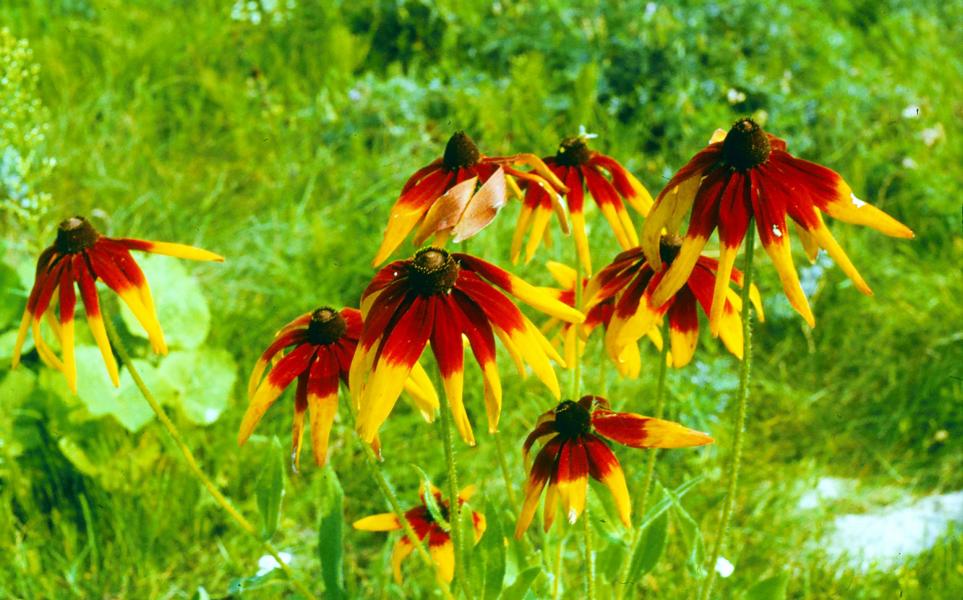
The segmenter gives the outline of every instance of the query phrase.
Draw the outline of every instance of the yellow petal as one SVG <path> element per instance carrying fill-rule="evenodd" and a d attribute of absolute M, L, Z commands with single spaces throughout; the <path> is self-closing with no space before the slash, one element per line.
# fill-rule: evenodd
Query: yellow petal
<path fill-rule="evenodd" d="M 801 287 L 796 270 L 792 261 L 790 246 L 787 238 L 784 236 L 775 240 L 771 243 L 763 246 L 776 269 L 782 283 L 783 289 L 790 303 L 811 327 L 815 327 L 815 320 L 807 299 Z"/>
<path fill-rule="evenodd" d="M 710 313 L 710 331 L 713 336 L 719 336 L 719 325 L 725 301 L 726 293 L 730 288 L 730 280 L 738 248 L 722 244 L 720 248 L 719 266 L 715 277 L 713 297 Z"/>
<path fill-rule="evenodd" d="M 857 289 L 867 295 L 873 295 L 871 290 L 856 269 L 844 251 L 839 245 L 826 226 L 822 222 L 818 227 L 813 230 L 813 235 L 821 247 L 825 248 L 829 254 L 837 264 L 853 282 Z"/>
<path fill-rule="evenodd" d="M 686 283 L 708 239 L 701 236 L 688 237 L 684 239 L 678 255 L 674 260 L 653 292 L 651 301 L 653 306 L 660 307 Z M 658 268 L 654 267 L 657 273 Z"/>
<path fill-rule="evenodd" d="M 354 529 L 366 531 L 389 531 L 401 529 L 401 525 L 397 517 L 394 513 L 383 513 L 365 517 L 356 521 L 352 525 Z"/>
<path fill-rule="evenodd" d="M 149 241 L 150 246 L 144 250 L 151 253 L 193 260 L 223 262 L 225 257 L 202 249 L 187 245 L 174 243 Z"/>

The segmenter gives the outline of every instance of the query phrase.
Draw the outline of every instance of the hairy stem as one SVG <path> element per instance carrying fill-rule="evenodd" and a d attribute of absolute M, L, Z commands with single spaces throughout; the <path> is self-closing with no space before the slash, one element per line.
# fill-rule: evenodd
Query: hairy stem
<path fill-rule="evenodd" d="M 669 331 L 668 319 L 663 322 L 662 333 L 663 344 L 660 354 L 660 362 L 655 399 L 655 408 L 652 416 L 659 419 L 663 417 L 665 405 L 665 382 L 668 369 Z M 653 480 L 658 450 L 653 448 L 648 450 L 646 467 L 642 489 L 637 506 L 637 514 L 644 518 L 647 503 Z M 634 549 L 623 557 L 616 597 L 620 599 L 624 597 L 624 593 L 631 584 L 628 580 L 632 557 L 638 549 L 637 545 L 641 543 L 643 532 L 637 529 L 633 534 L 630 548 Z"/>
<path fill-rule="evenodd" d="M 748 401 L 752 356 L 751 333 L 751 304 L 749 296 L 752 279 L 752 267 L 755 239 L 754 222 L 750 220 L 746 237 L 746 244 L 743 287 L 741 291 L 742 309 L 741 313 L 744 343 L 743 358 L 741 365 L 738 393 L 738 404 L 734 427 L 734 435 L 728 472 L 728 483 L 719 526 L 708 565 L 708 575 L 700 596 L 701 600 L 710 599 L 716 573 L 715 567 L 721 553 L 728 531 L 734 507 L 740 471 L 744 432 Z"/>
<path fill-rule="evenodd" d="M 245 533 L 257 540 L 276 561 L 294 588 L 308 599 L 316 598 L 295 576 L 293 572 L 269 541 L 261 539 L 255 526 L 240 513 L 235 508 L 200 467 L 176 425 L 172 422 L 147 386 L 134 364 L 109 315 L 105 313 L 103 318 L 112 346 L 127 369 L 137 387 L 175 443 L 180 450 L 188 466 L 198 481 L 204 486 L 215 501 Z"/>
<path fill-rule="evenodd" d="M 403 531 L 419 556 L 425 564 L 434 570 L 434 565 L 430 556 L 405 516 L 405 512 L 402 508 L 399 499 L 382 471 L 379 461 L 369 444 L 365 443 L 355 430 L 355 436 L 364 454 L 369 472 L 379 488 L 402 527 Z M 439 586 L 446 600 L 453 598 L 447 585 L 439 576 L 435 576 Z"/>
<path fill-rule="evenodd" d="M 587 504 L 583 514 L 583 524 L 586 570 L 586 599 L 593 600 L 596 598 L 596 579 L 595 566 L 590 519 L 590 515 Z"/>
<path fill-rule="evenodd" d="M 458 498 L 459 490 L 457 476 L 457 468 L 454 450 L 450 407 L 446 394 L 441 393 L 441 424 L 448 476 L 449 520 L 451 527 L 450 533 L 454 550 L 454 573 L 456 585 L 460 586 L 467 598 L 471 598 L 467 584 L 464 578 L 463 549 L 464 540 L 462 539 L 461 518 L 461 508 Z"/>

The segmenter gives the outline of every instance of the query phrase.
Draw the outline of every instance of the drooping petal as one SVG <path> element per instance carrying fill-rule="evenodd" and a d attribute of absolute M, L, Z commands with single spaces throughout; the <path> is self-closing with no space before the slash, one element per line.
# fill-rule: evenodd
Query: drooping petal
<path fill-rule="evenodd" d="M 858 290 L 867 295 L 873 295 L 872 291 L 850 260 L 845 252 L 832 235 L 830 231 L 820 219 L 820 224 L 812 232 L 813 236 L 819 245 L 826 250 L 829 255 L 850 279 Z"/>
<path fill-rule="evenodd" d="M 111 349 L 99 305 L 95 281 L 90 272 L 86 262 L 80 254 L 74 257 L 74 272 L 84 305 L 88 326 L 95 341 L 100 351 L 110 378 L 115 387 L 119 387 L 119 375 L 116 360 Z"/>
<path fill-rule="evenodd" d="M 306 341 L 306 329 L 292 329 L 278 336 L 259 358 L 255 365 L 248 382 L 248 398 L 250 399 L 254 394 L 268 365 L 271 361 L 280 351 L 289 346 L 302 343 Z"/>
<path fill-rule="evenodd" d="M 677 294 L 672 306 L 668 312 L 672 360 L 672 366 L 680 368 L 688 364 L 693 356 L 698 342 L 699 324 L 695 297 L 688 288 L 683 288 Z"/>
<path fill-rule="evenodd" d="M 419 245 L 423 244 L 425 240 L 437 233 L 452 230 L 457 223 L 468 205 L 470 199 L 475 192 L 478 181 L 477 177 L 472 177 L 454 185 L 434 201 L 422 220 L 420 225 L 413 238 L 414 244 Z"/>
<path fill-rule="evenodd" d="M 294 411 L 294 415 L 292 423 L 292 456 L 295 472 L 300 471 L 300 452 L 302 444 L 305 414 L 308 408 L 307 392 L 308 384 L 308 372 L 302 372 L 298 377 L 295 395 Z"/>
<path fill-rule="evenodd" d="M 77 374 L 74 344 L 74 317 L 76 301 L 74 286 L 73 261 L 67 258 L 63 267 L 59 287 L 59 313 L 61 334 L 60 338 L 64 368 L 64 372 L 71 390 L 76 394 L 77 388 Z"/>
<path fill-rule="evenodd" d="M 704 433 L 687 428 L 678 423 L 644 416 L 632 413 L 622 413 L 599 409 L 592 413 L 592 424 L 598 434 L 630 447 L 641 448 L 677 448 L 706 445 L 713 442 L 712 438 Z"/>
<path fill-rule="evenodd" d="M 581 169 L 590 193 L 612 229 L 619 243 L 623 249 L 628 249 L 638 245 L 638 238 L 630 219 L 626 213 L 625 208 L 614 186 L 606 179 L 592 166 L 586 166 Z M 627 221 L 630 227 L 624 227 Z"/>
<path fill-rule="evenodd" d="M 647 216 L 653 204 L 653 200 L 648 191 L 635 176 L 613 158 L 604 154 L 595 153 L 588 163 L 601 167 L 608 171 L 612 178 L 612 183 L 620 195 L 627 200 L 632 207 L 643 216 Z"/>
<path fill-rule="evenodd" d="M 675 234 L 685 215 L 689 213 L 704 176 L 718 163 L 721 153 L 721 144 L 710 147 L 699 153 L 674 176 L 658 196 L 643 226 L 640 242 L 647 260 L 656 270 L 661 270 L 662 263 L 659 248 L 663 229 L 670 234 Z"/>
<path fill-rule="evenodd" d="M 390 413 L 401 392 L 408 375 L 420 356 L 432 331 L 434 311 L 431 298 L 419 297 L 413 299 L 411 306 L 404 313 L 399 315 L 394 326 L 386 329 L 373 364 L 373 369 L 361 392 L 358 422 L 358 427 L 363 439 L 370 443 Z"/>
<path fill-rule="evenodd" d="M 434 303 L 434 326 L 430 338 L 430 344 L 441 372 L 444 387 L 456 428 L 464 441 L 470 445 L 475 445 L 475 440 L 470 422 L 466 413 L 463 400 L 464 362 L 464 348 L 461 335 L 459 314 L 453 307 L 453 302 L 449 296 L 441 296 Z"/>
<path fill-rule="evenodd" d="M 401 529 L 401 524 L 397 517 L 394 513 L 380 513 L 382 514 L 371 515 L 355 521 L 351 526 L 355 529 L 363 531 L 391 531 Z"/>
<path fill-rule="evenodd" d="M 385 229 L 383 240 L 372 262 L 373 266 L 379 266 L 395 250 L 428 210 L 431 203 L 444 193 L 453 179 L 453 174 L 442 167 L 427 175 L 409 189 L 405 190 L 393 206 L 389 214 L 389 219 Z"/>
<path fill-rule="evenodd" d="M 454 565 L 455 561 L 454 548 L 450 535 L 436 527 L 437 531 L 433 531 L 429 539 L 429 553 L 438 570 L 439 576 L 445 581 L 450 583 L 453 579 L 454 575 Z"/>
<path fill-rule="evenodd" d="M 589 471 L 588 459 L 582 437 L 580 436 L 564 442 L 560 452 L 553 482 L 556 483 L 563 510 L 569 523 L 575 523 L 584 509 L 587 494 Z"/>
<path fill-rule="evenodd" d="M 532 467 L 524 489 L 524 501 L 518 519 L 514 535 L 516 539 L 520 539 L 530 524 L 538 505 L 538 501 L 542 491 L 552 475 L 562 443 L 556 438 L 547 442 L 537 455 Z"/>
<path fill-rule="evenodd" d="M 439 407 L 439 398 L 430 379 L 422 366 L 416 362 L 411 371 L 408 378 L 405 383 L 404 389 L 411 397 L 424 419 L 428 422 L 432 422 Z"/>
<path fill-rule="evenodd" d="M 316 350 L 315 346 L 306 344 L 298 347 L 288 354 L 278 362 L 258 388 L 251 400 L 243 418 L 238 435 L 238 446 L 243 445 L 247 440 L 264 414 L 277 399 L 283 391 L 296 377 L 305 372 L 313 358 Z"/>
<path fill-rule="evenodd" d="M 533 307 L 549 315 L 567 322 L 578 323 L 584 321 L 584 315 L 576 309 L 561 302 L 554 297 L 549 289 L 535 287 L 516 276 L 488 262 L 476 257 L 465 254 L 454 254 L 455 258 L 461 263 L 463 267 L 475 272 L 488 281 L 501 288 Z"/>
<path fill-rule="evenodd" d="M 484 395 L 489 428 L 492 433 L 496 431 L 500 416 L 502 400 L 502 389 L 496 361 L 494 335 L 490 325 L 482 310 L 460 291 L 454 290 L 450 298 L 450 305 L 459 322 L 459 328 L 468 340 L 474 356 L 482 371 L 484 383 Z"/>
<path fill-rule="evenodd" d="M 320 347 L 315 361 L 311 366 L 307 382 L 307 403 L 310 415 L 312 450 L 315 462 L 319 466 L 323 466 L 326 462 L 331 429 L 337 412 L 338 404 L 338 375 L 339 369 L 335 359 L 330 352 Z"/>
<path fill-rule="evenodd" d="M 124 274 L 114 262 L 110 254 L 103 251 L 97 251 L 97 247 L 93 247 L 86 252 L 95 272 L 121 299 L 128 307 L 146 332 L 155 353 L 166 354 L 167 348 L 161 328 L 155 313 L 149 312 L 143 301 L 139 290 Z"/>
<path fill-rule="evenodd" d="M 601 482 L 610 490 L 616 505 L 620 519 L 626 527 L 631 528 L 631 503 L 623 471 L 616 457 L 609 447 L 594 435 L 586 435 L 584 439 L 585 449 L 587 453 L 591 477 Z"/>
<path fill-rule="evenodd" d="M 193 260 L 223 262 L 224 258 L 218 254 L 188 245 L 173 243 L 124 238 L 112 239 L 130 249 L 140 250 L 151 253 Z"/>

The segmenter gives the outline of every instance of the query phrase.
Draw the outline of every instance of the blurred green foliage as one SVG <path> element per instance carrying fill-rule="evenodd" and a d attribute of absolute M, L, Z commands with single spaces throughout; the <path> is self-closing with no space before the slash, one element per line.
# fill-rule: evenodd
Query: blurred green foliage
<path fill-rule="evenodd" d="M 594 146 L 622 160 L 653 192 L 719 128 L 749 113 L 787 141 L 791 152 L 842 172 L 858 195 L 913 227 L 918 237 L 909 243 L 839 223 L 832 229 L 875 291 L 873 299 L 859 295 L 830 260 L 800 268 L 818 320 L 812 332 L 791 312 L 768 262 L 759 269 L 768 318 L 758 329 L 745 475 L 728 557 L 737 570 L 717 587 L 725 599 L 788 579 L 788 598 L 960 597 L 963 591 L 959 534 L 896 570 L 865 575 L 827 559 L 816 543 L 835 511 L 800 512 L 797 498 L 825 474 L 860 480 L 859 491 L 842 510 L 872 509 L 872 490 L 896 486 L 898 498 L 963 488 L 963 290 L 959 187 L 961 177 L 963 5 L 957 2 L 644 2 L 532 1 L 473 3 L 382 0 L 234 3 L 227 1 L 18 0 L 0 5 L 2 68 L 27 75 L 1 86 L 0 197 L 5 215 L 24 188 L 50 199 L 46 219 L 3 218 L 5 266 L 0 265 L 0 358 L 5 360 L 32 275 L 32 262 L 62 217 L 90 214 L 104 233 L 197 244 L 227 256 L 225 265 L 178 265 L 169 257 L 145 262 L 168 334 L 185 336 L 183 347 L 157 363 L 131 326 L 128 341 L 159 372 L 158 387 L 172 386 L 170 405 L 205 467 L 249 515 L 255 511 L 255 483 L 272 435 L 289 431 L 291 411 L 286 395 L 242 450 L 233 443 L 245 399 L 240 381 L 277 327 L 320 304 L 354 305 L 368 278 L 387 212 L 407 174 L 437 156 L 453 129 L 467 129 L 487 155 L 529 151 L 547 155 L 581 126 L 599 135 Z M 0 370 L 0 597 L 188 597 L 200 586 L 224 594 L 232 580 L 253 576 L 258 547 L 229 524 L 195 482 L 147 413 L 131 422 L 100 414 L 30 355 L 20 371 Z M 669 521 L 666 554 L 641 583 L 653 597 L 680 598 L 694 585 L 694 572 L 681 568 L 701 541 L 693 533 L 713 530 L 722 496 L 720 460 L 729 442 L 726 412 L 737 364 L 706 336 L 692 367 L 669 374 L 670 416 L 712 432 L 718 445 L 705 451 L 662 453 L 657 473 L 668 490 L 704 473 Z M 346 595 L 427 595 L 433 579 L 411 559 L 403 588 L 389 578 L 390 542 L 344 530 Z M 441 437 L 410 411 L 398 410 L 382 435 L 387 469 L 410 506 L 417 502 L 413 461 L 442 481 Z M 295 556 L 293 566 L 322 586 L 316 546 L 321 471 L 308 466 L 289 481 L 276 542 Z M 502 565 L 506 583 L 543 597 L 551 592 L 550 573 L 532 576 L 534 563 L 581 565 L 577 537 L 558 527 L 549 537 L 530 533 L 534 548 L 512 542 Z M 488 435 L 474 448 L 458 447 L 463 481 L 480 485 L 477 501 L 508 535 L 513 519 Z M 502 429 L 517 497 L 524 479 L 516 444 L 549 402 L 539 385 L 507 378 Z M 360 458 L 341 421 L 332 434 L 331 462 L 343 485 L 346 522 L 385 509 L 369 479 L 356 475 Z M 638 381 L 620 381 L 600 359 L 588 358 L 585 383 L 623 409 L 649 411 L 656 378 L 650 367 Z M 510 205 L 487 231 L 470 242 L 471 251 L 504 265 L 517 205 Z M 626 540 L 601 493 L 589 495 L 603 556 L 618 555 Z M 568 243 L 557 243 L 520 272 L 537 283 L 549 283 L 543 260 L 570 258 Z M 643 454 L 618 451 L 633 490 L 642 479 Z M 162 302 L 199 297 L 209 311 L 164 314 Z M 591 231 L 598 263 L 617 247 L 605 227 Z M 469 411 L 481 415 L 480 376 L 468 369 Z M 129 413 L 144 409 L 123 387 L 111 401 Z M 182 288 L 168 281 L 165 268 L 189 278 Z M 251 593 L 284 595 L 286 587 L 272 584 Z M 566 579 L 560 592 L 578 594 L 579 579 Z M 95 362 L 81 377 L 101 377 L 104 368 Z M 218 396 L 215 406 L 189 407 Z M 601 356 L 596 338 L 588 356 Z"/>

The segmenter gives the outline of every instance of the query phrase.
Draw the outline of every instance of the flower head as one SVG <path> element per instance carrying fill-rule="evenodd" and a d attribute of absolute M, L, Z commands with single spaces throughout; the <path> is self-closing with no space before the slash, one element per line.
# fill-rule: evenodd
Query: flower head
<path fill-rule="evenodd" d="M 546 322 L 541 329 L 546 334 L 557 328 L 559 333 L 551 339 L 556 345 L 560 341 L 563 348 L 563 357 L 567 365 L 575 364 L 577 352 L 579 356 L 584 352 L 585 340 L 598 326 L 602 326 L 607 330 L 614 314 L 615 296 L 597 300 L 597 301 L 585 311 L 585 321 L 580 324 L 567 323 L 554 318 Z M 570 306 L 576 306 L 576 286 L 577 272 L 567 265 L 549 260 L 547 266 L 553 277 L 561 287 L 552 291 L 559 300 Z M 641 357 L 638 344 L 627 344 L 616 361 L 620 371 L 624 376 L 637 377 L 641 368 Z M 660 330 L 656 327 L 652 327 L 645 334 L 659 350 L 663 342 Z M 586 290 L 590 279 L 582 277 L 583 299 L 587 297 Z"/>
<path fill-rule="evenodd" d="M 823 222 L 823 213 L 842 221 L 869 226 L 891 236 L 906 238 L 914 237 L 911 230 L 885 213 L 857 198 L 839 174 L 825 167 L 790 155 L 783 140 L 769 134 L 750 119 L 741 119 L 727 133 L 717 132 L 710 144 L 678 171 L 658 197 L 642 231 L 642 250 L 655 269 L 660 271 L 659 240 L 663 228 L 674 234 L 685 215 L 691 211 L 688 228 L 678 256 L 653 294 L 653 303 L 660 306 L 685 283 L 710 235 L 718 227 L 721 250 L 710 317 L 710 327 L 715 334 L 720 326 L 724 297 L 736 255 L 748 228 L 750 219 L 754 219 L 761 242 L 776 268 L 789 301 L 811 327 L 816 323 L 792 262 L 786 216 L 793 220 L 796 231 L 810 259 L 814 260 L 820 247 L 824 248 L 861 291 L 871 295 L 870 289 Z"/>
<path fill-rule="evenodd" d="M 564 190 L 564 184 L 533 154 L 519 154 L 502 157 L 490 157 L 482 154 L 471 138 L 460 130 L 449 139 L 443 155 L 410 176 L 391 211 L 382 243 L 373 261 L 375 267 L 385 261 L 413 229 L 419 226 L 413 241 L 419 245 L 434 235 L 434 244 L 441 246 L 451 236 L 457 242 L 471 237 L 488 225 L 507 200 L 507 190 L 511 189 L 521 198 L 521 192 L 513 178 L 523 179 L 532 183 L 534 187 L 544 187 L 555 194 L 553 187 Z M 529 165 L 538 175 L 517 170 L 514 165 Z"/>
<path fill-rule="evenodd" d="M 292 447 L 292 456 L 296 469 L 299 463 L 305 412 L 310 414 L 312 448 L 316 465 L 325 465 L 330 431 L 337 411 L 339 380 L 347 383 L 349 370 L 362 329 L 362 318 L 358 309 L 344 308 L 340 312 L 326 306 L 301 316 L 284 326 L 258 360 L 252 372 L 248 387 L 249 404 L 238 433 L 238 444 L 243 445 L 266 412 L 293 381 L 297 379 L 295 396 Z M 429 421 L 438 405 L 438 399 L 425 372 L 416 364 L 404 386 Z M 285 348 L 288 352 L 277 361 L 266 377 L 262 378 L 267 367 Z"/>
<path fill-rule="evenodd" d="M 165 354 L 167 349 L 146 278 L 129 251 L 136 250 L 196 260 L 223 261 L 223 256 L 185 245 L 125 238 L 110 238 L 102 235 L 83 217 L 75 216 L 59 223 L 55 242 L 42 252 L 37 263 L 35 279 L 21 322 L 13 354 L 13 367 L 17 366 L 28 328 L 32 330 L 38 354 L 45 363 L 63 372 L 72 390 L 76 391 L 76 364 L 74 354 L 74 320 L 76 304 L 75 283 L 79 289 L 91 333 L 100 349 L 111 379 L 115 386 L 119 385 L 117 365 L 109 343 L 101 314 L 96 285 L 98 279 L 112 289 L 128 307 L 146 331 L 155 353 Z M 46 312 L 49 316 L 52 327 L 59 338 L 62 351 L 62 359 L 58 357 L 45 342 L 40 331 L 40 319 Z"/>
<path fill-rule="evenodd" d="M 474 437 L 462 400 L 464 349 L 462 335 L 466 338 L 483 374 L 489 429 L 495 431 L 501 410 L 501 385 L 495 362 L 495 335 L 500 339 L 524 376 L 526 362 L 557 398 L 561 392 L 549 358 L 561 364 L 562 360 L 544 337 L 499 288 L 542 311 L 567 321 L 582 321 L 581 313 L 553 298 L 547 290 L 534 287 L 515 276 L 477 257 L 431 247 L 420 250 L 412 259 L 392 262 L 377 273 L 362 295 L 361 309 L 365 322 L 358 351 L 351 368 L 350 387 L 359 411 L 358 425 L 363 439 L 370 441 L 391 412 L 400 391 L 401 383 L 429 342 L 437 361 L 456 426 L 465 441 L 473 445 Z"/>
<path fill-rule="evenodd" d="M 420 541 L 428 540 L 428 549 L 441 577 L 448 582 L 452 581 L 454 573 L 454 549 L 450 534 L 449 515 L 450 505 L 448 500 L 443 500 L 440 491 L 432 485 L 431 491 L 444 523 L 437 522 L 426 502 L 424 487 L 419 490 L 422 504 L 405 512 L 405 518 Z M 402 529 L 401 524 L 394 513 L 383 513 L 362 518 L 352 524 L 355 529 L 367 531 L 390 531 Z M 415 549 L 407 536 L 402 536 L 395 544 L 392 555 L 392 568 L 396 582 L 402 583 L 400 563 Z M 486 519 L 481 513 L 472 511 L 471 515 L 476 544 L 480 539 L 486 528 Z M 474 485 L 463 488 L 458 495 L 459 507 L 469 500 L 476 490 Z"/>
<path fill-rule="evenodd" d="M 633 376 L 634 364 L 624 362 L 625 349 L 633 347 L 638 339 L 651 331 L 662 316 L 666 314 L 669 321 L 672 365 L 680 368 L 689 363 L 697 346 L 699 329 L 698 306 L 708 315 L 713 298 L 713 290 L 719 266 L 718 260 L 703 256 L 699 257 L 680 288 L 660 305 L 653 302 L 653 293 L 678 259 L 680 242 L 676 236 L 663 236 L 660 241 L 660 259 L 663 266 L 657 271 L 646 258 L 639 247 L 621 253 L 589 282 L 584 306 L 590 309 L 608 302 L 613 302 L 613 313 L 606 332 L 605 346 L 607 352 L 623 375 Z M 743 351 L 743 339 L 740 313 L 742 304 L 739 295 L 727 285 L 723 289 L 725 293 L 719 318 L 718 334 L 729 351 L 741 359 Z M 759 294 L 753 285 L 750 289 L 750 298 L 760 318 L 764 318 Z M 727 279 L 741 287 L 743 280 L 742 273 L 737 269 L 730 269 Z"/>
<path fill-rule="evenodd" d="M 565 198 L 572 221 L 579 258 L 585 273 L 591 274 L 592 268 L 584 217 L 584 195 L 586 189 L 606 219 L 623 250 L 639 244 L 635 228 L 624 206 L 626 201 L 642 215 L 647 215 L 652 203 L 652 198 L 642 184 L 614 158 L 589 149 L 586 136 L 581 135 L 563 140 L 555 156 L 542 159 L 547 166 L 568 188 Z M 530 230 L 526 251 L 526 261 L 531 260 L 544 235 L 553 210 L 558 216 L 564 232 L 568 232 L 564 211 L 559 208 L 555 195 L 536 185 L 528 185 L 513 239 L 511 253 L 513 261 L 517 261 L 526 232 Z"/>
<path fill-rule="evenodd" d="M 570 523 L 574 523 L 584 509 L 589 476 L 606 485 L 613 495 L 620 518 L 626 527 L 631 527 L 631 506 L 623 472 L 616 457 L 603 438 L 634 448 L 679 448 L 705 445 L 714 442 L 710 436 L 673 422 L 638 415 L 611 411 L 606 399 L 596 396 L 584 396 L 577 402 L 567 400 L 542 415 L 522 446 L 527 461 L 529 449 L 539 440 L 545 442 L 534 459 L 525 488 L 525 498 L 514 535 L 519 539 L 531 522 L 543 489 L 547 486 L 543 515 L 545 531 L 551 527 L 559 500 Z"/>

